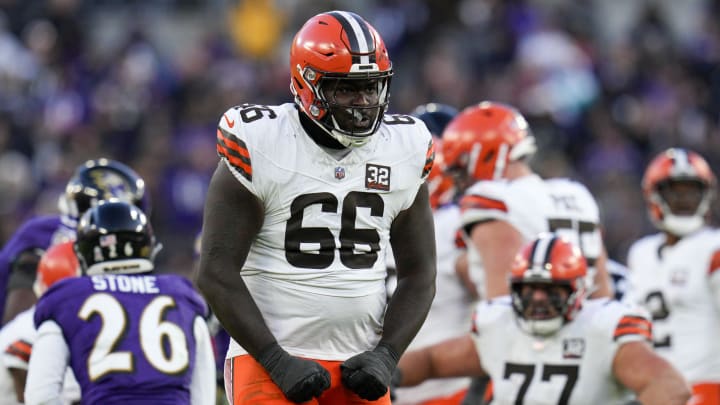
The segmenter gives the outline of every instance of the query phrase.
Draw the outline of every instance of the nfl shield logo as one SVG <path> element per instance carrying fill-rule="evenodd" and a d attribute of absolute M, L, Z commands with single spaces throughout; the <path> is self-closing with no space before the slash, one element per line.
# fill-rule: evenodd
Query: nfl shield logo
<path fill-rule="evenodd" d="M 335 177 L 337 180 L 341 180 L 345 178 L 345 169 L 342 167 L 336 167 L 335 170 Z"/>

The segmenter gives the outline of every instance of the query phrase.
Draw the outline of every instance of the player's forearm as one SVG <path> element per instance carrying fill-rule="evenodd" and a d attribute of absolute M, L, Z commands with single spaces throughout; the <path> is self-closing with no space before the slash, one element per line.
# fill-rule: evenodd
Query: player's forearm
<path fill-rule="evenodd" d="M 674 369 L 670 368 L 661 372 L 658 376 L 650 380 L 646 387 L 637 393 L 637 398 L 640 403 L 644 405 L 685 405 L 692 395 L 689 386 L 678 372 Z"/>
<path fill-rule="evenodd" d="M 424 322 L 435 294 L 436 284 L 436 252 L 433 219 L 428 200 L 427 184 L 423 184 L 419 189 L 412 206 L 398 215 L 395 219 L 391 228 L 390 235 L 398 277 L 397 287 L 388 305 L 384 320 L 382 342 L 387 343 L 401 356 Z"/>
<path fill-rule="evenodd" d="M 397 287 L 388 305 L 384 321 L 382 341 L 391 345 L 401 355 L 415 336 L 424 322 L 435 294 L 436 285 L 434 276 L 435 272 L 433 268 L 422 270 L 416 275 L 399 279 Z"/>
<path fill-rule="evenodd" d="M 240 275 L 236 272 L 215 270 L 219 268 L 231 268 L 218 263 L 210 263 L 203 265 L 197 279 L 197 285 L 217 318 L 231 337 L 254 357 L 258 355 L 262 349 L 277 341 L 268 328 L 262 315 Z"/>
<path fill-rule="evenodd" d="M 261 350 L 275 341 L 240 274 L 243 265 L 250 251 L 252 244 L 264 221 L 262 203 L 236 180 L 222 160 L 211 180 L 206 199 L 201 244 L 200 268 L 195 282 L 216 316 L 223 326 L 234 339 L 238 343 L 253 356 L 257 356 Z"/>

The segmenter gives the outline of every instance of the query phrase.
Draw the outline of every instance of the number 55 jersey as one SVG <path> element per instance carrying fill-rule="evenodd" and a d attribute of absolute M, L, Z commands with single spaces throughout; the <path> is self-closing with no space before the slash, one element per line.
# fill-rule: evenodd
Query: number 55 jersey
<path fill-rule="evenodd" d="M 295 104 L 277 106 L 243 105 L 229 109 L 221 118 L 217 133 L 217 148 L 219 155 L 238 181 L 262 202 L 265 216 L 263 225 L 251 248 L 241 274 L 268 326 L 282 347 L 293 355 L 325 360 L 342 360 L 374 346 L 379 341 L 386 301 L 385 284 L 386 273 L 385 254 L 393 221 L 404 210 L 411 206 L 433 163 L 434 151 L 431 136 L 423 122 L 408 116 L 386 115 L 378 130 L 365 145 L 340 151 L 324 149 L 313 141 L 303 128 Z M 247 353 L 234 340 L 230 345 L 228 358 Z"/>
<path fill-rule="evenodd" d="M 215 375 L 213 354 L 204 318 L 207 313 L 206 305 L 187 280 L 179 276 L 138 274 L 89 276 L 63 280 L 52 286 L 38 302 L 35 314 L 35 324 L 39 329 L 30 362 L 26 394 L 41 401 L 52 399 L 54 392 L 46 392 L 57 380 L 57 373 L 70 365 L 81 387 L 82 404 L 186 404 L 202 402 L 214 397 Z"/>

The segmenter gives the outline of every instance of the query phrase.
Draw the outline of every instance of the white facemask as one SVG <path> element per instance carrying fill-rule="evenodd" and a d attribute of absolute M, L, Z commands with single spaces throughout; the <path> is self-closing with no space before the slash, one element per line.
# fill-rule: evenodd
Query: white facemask
<path fill-rule="evenodd" d="M 662 228 L 666 231 L 674 235 L 682 237 L 692 233 L 698 230 L 703 226 L 705 222 L 703 217 L 699 215 L 683 216 L 679 216 L 671 214 L 665 214 L 662 221 Z"/>
<path fill-rule="evenodd" d="M 521 329 L 527 333 L 538 336 L 547 336 L 555 333 L 564 325 L 563 316 L 559 316 L 550 319 L 540 320 L 529 320 L 522 318 L 518 318 L 518 322 Z"/>

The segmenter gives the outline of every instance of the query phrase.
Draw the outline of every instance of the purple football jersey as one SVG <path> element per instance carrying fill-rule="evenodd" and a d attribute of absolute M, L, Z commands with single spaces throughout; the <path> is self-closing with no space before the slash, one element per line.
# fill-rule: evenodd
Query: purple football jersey
<path fill-rule="evenodd" d="M 4 311 L 7 295 L 7 286 L 12 264 L 19 254 L 27 250 L 35 248 L 45 250 L 50 246 L 53 236 L 62 223 L 59 215 L 47 215 L 32 218 L 24 223 L 16 230 L 0 252 L 0 319 Z"/>
<path fill-rule="evenodd" d="M 70 365 L 81 387 L 83 404 L 190 404 L 189 390 L 196 349 L 193 327 L 196 317 L 207 317 L 207 305 L 186 278 L 176 275 L 137 274 L 133 275 L 115 275 L 89 276 L 62 280 L 51 287 L 38 302 L 35 314 L 36 327 L 46 320 L 53 320 L 60 326 L 70 350 Z"/>

